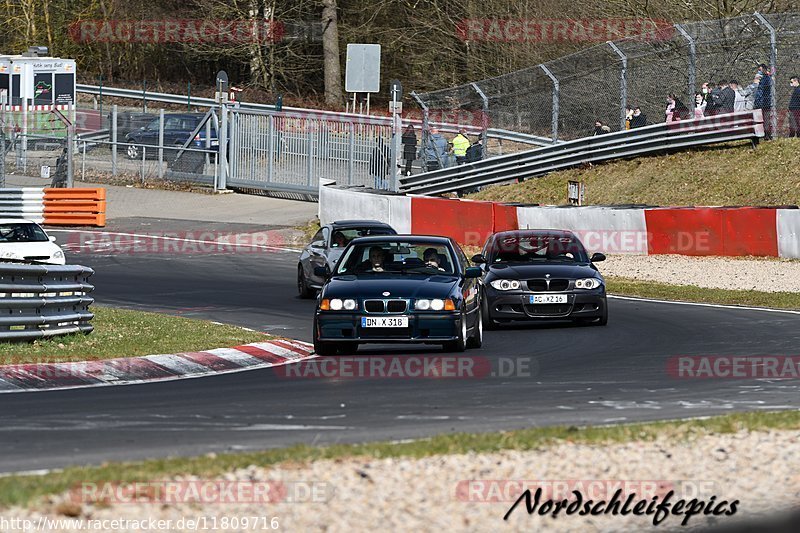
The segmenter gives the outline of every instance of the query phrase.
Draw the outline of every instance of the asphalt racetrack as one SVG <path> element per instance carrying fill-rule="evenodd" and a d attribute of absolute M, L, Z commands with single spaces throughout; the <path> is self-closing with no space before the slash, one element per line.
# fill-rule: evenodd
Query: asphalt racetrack
<path fill-rule="evenodd" d="M 483 347 L 462 355 L 490 362 L 493 372 L 469 379 L 312 377 L 292 376 L 270 369 L 150 384 L 0 395 L 0 472 L 27 471 L 107 461 L 262 449 L 299 443 L 314 444 L 409 439 L 456 431 L 487 431 L 559 424 L 585 425 L 700 416 L 748 410 L 800 408 L 799 380 L 755 379 L 677 379 L 667 370 L 673 357 L 691 355 L 796 355 L 800 314 L 616 299 L 611 299 L 608 327 L 591 327 L 559 323 L 486 332 Z M 70 261 L 95 268 L 96 303 L 216 320 L 309 341 L 315 301 L 298 299 L 295 286 L 296 253 L 272 249 L 233 253 L 117 253 L 66 247 Z M 439 347 L 361 347 L 359 355 L 439 355 Z M 162 222 L 127 220 L 126 229 L 145 223 L 152 229 Z M 237 231 L 257 231 L 264 227 L 236 227 Z M 180 230 L 181 220 L 162 223 Z M 64 243 L 66 234 L 53 232 Z"/>

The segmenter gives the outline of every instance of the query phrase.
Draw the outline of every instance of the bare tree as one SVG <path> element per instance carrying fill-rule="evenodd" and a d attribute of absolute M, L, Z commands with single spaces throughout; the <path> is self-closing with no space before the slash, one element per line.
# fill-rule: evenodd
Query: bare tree
<path fill-rule="evenodd" d="M 323 7 L 322 14 L 322 38 L 324 73 L 324 95 L 326 103 L 332 105 L 341 104 L 343 96 L 342 89 L 338 21 L 337 0 L 322 0 Z"/>

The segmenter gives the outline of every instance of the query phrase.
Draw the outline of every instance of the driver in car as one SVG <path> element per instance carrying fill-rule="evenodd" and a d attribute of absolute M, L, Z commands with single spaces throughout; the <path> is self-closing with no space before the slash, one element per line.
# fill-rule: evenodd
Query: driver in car
<path fill-rule="evenodd" d="M 369 258 L 358 266 L 358 270 L 365 272 L 384 272 L 384 265 L 386 254 L 383 248 L 379 246 L 372 246 L 369 250 Z"/>
<path fill-rule="evenodd" d="M 333 235 L 332 240 L 333 246 L 336 247 L 343 248 L 347 245 L 348 241 L 344 234 L 340 231 L 336 231 Z"/>
<path fill-rule="evenodd" d="M 437 270 L 444 271 L 444 268 L 441 267 L 439 263 L 439 256 L 435 248 L 427 248 L 423 253 L 423 259 L 425 266 L 437 269 Z"/>

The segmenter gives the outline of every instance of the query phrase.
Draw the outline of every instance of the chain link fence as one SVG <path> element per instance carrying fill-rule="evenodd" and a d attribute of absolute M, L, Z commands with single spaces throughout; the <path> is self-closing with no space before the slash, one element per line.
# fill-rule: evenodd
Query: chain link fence
<path fill-rule="evenodd" d="M 772 122 L 777 135 L 787 134 L 789 128 L 788 105 L 792 90 L 789 79 L 800 74 L 800 12 L 763 15 L 757 13 L 749 16 L 668 26 L 648 34 L 604 43 L 546 63 L 497 77 L 442 90 L 418 94 L 419 100 L 433 113 L 437 112 L 456 117 L 486 112 L 489 127 L 506 129 L 563 140 L 571 140 L 593 134 L 596 121 L 600 121 L 614 131 L 626 128 L 627 107 L 640 107 L 648 124 L 665 122 L 667 97 L 672 92 L 690 111 L 703 83 L 736 80 L 743 89 L 752 83 L 759 64 L 767 64 L 773 74 L 774 106 L 765 110 L 765 118 Z M 488 106 L 484 112 L 484 101 L 478 89 L 487 96 Z"/>

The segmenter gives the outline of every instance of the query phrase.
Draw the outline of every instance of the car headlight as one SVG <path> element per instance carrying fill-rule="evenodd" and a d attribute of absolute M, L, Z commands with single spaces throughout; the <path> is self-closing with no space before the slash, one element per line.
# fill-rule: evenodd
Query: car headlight
<path fill-rule="evenodd" d="M 57 250 L 57 251 L 53 253 L 52 258 L 55 259 L 62 259 L 64 258 L 64 254 L 63 251 L 59 250 Z"/>
<path fill-rule="evenodd" d="M 345 310 L 352 310 L 356 309 L 357 305 L 356 301 L 353 299 L 345 299 L 343 303 L 343 306 Z"/>
<path fill-rule="evenodd" d="M 599 279 L 595 278 L 587 278 L 583 279 L 579 279 L 575 281 L 575 288 L 580 289 L 594 289 L 600 287 L 602 283 Z"/>
<path fill-rule="evenodd" d="M 336 298 L 332 299 L 325 299 L 321 300 L 320 305 L 320 310 L 329 310 L 338 311 L 343 309 L 348 310 L 354 310 L 357 306 L 357 302 L 353 299 L 343 299 Z"/>
<path fill-rule="evenodd" d="M 501 291 L 516 290 L 520 288 L 520 282 L 517 280 L 501 279 L 490 281 L 490 285 L 494 288 Z"/>
<path fill-rule="evenodd" d="M 415 309 L 423 311 L 429 310 L 438 311 L 444 310 L 448 311 L 452 311 L 456 309 L 455 302 L 449 298 L 447 299 L 417 299 L 415 303 Z"/>
<path fill-rule="evenodd" d="M 444 309 L 444 300 L 440 299 L 434 299 L 430 301 L 430 306 L 432 310 L 439 311 Z"/>
<path fill-rule="evenodd" d="M 415 303 L 415 309 L 420 310 L 429 310 L 431 306 L 431 301 L 427 299 L 418 299 Z"/>

